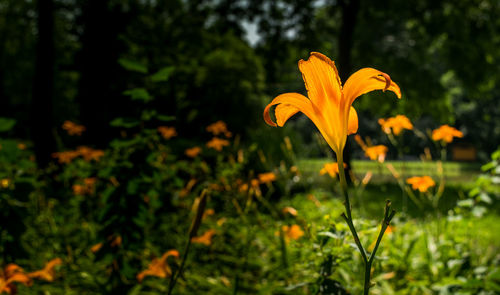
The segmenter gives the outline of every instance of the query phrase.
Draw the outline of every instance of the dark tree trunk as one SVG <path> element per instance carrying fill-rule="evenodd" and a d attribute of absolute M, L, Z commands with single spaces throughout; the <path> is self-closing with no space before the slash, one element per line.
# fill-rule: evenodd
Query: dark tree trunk
<path fill-rule="evenodd" d="M 338 61 L 339 73 L 342 83 L 345 83 L 352 71 L 352 66 L 351 55 L 353 44 L 353 35 L 360 4 L 360 0 L 341 0 L 340 5 L 342 13 L 342 22 L 339 37 L 339 57 Z M 347 165 L 346 172 L 346 177 L 349 184 L 352 182 L 351 175 L 351 156 L 349 144 L 346 144 L 344 152 L 344 161 Z"/>
<path fill-rule="evenodd" d="M 44 167 L 49 163 L 51 153 L 55 151 L 55 142 L 52 131 L 53 123 L 53 106 L 54 74 L 54 41 L 53 37 L 54 25 L 54 9 L 52 0 L 39 0 L 37 4 L 38 16 L 37 24 L 38 28 L 38 39 L 36 57 L 35 71 L 33 88 L 31 118 L 31 133 L 37 162 L 40 167 Z"/>
<path fill-rule="evenodd" d="M 84 29 L 81 39 L 82 47 L 77 60 L 81 75 L 77 100 L 80 106 L 80 119 L 87 128 L 83 138 L 87 143 L 94 144 L 101 147 L 106 146 L 112 136 L 109 122 L 118 114 L 123 114 L 125 100 L 121 96 L 121 92 L 125 90 L 124 86 L 118 85 L 118 80 L 123 80 L 123 75 L 117 61 L 122 50 L 119 39 L 119 35 L 121 28 L 122 17 L 118 11 L 113 11 L 108 0 L 86 0 L 83 9 L 82 21 Z"/>

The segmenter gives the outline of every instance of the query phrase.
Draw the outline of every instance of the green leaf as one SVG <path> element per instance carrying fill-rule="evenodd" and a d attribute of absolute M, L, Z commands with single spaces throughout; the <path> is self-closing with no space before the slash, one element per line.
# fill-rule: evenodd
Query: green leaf
<path fill-rule="evenodd" d="M 170 67 L 164 67 L 154 74 L 150 76 L 152 81 L 155 82 L 162 82 L 167 81 L 172 74 L 174 70 L 174 67 L 172 66 L 168 66 Z"/>
<path fill-rule="evenodd" d="M 140 123 L 140 122 L 134 119 L 121 118 L 117 118 L 110 122 L 110 125 L 114 127 L 118 127 L 131 128 L 139 125 Z"/>
<path fill-rule="evenodd" d="M 13 128 L 16 123 L 16 120 L 14 119 L 2 117 L 0 117 L 0 132 L 4 132 L 9 131 Z"/>
<path fill-rule="evenodd" d="M 149 102 L 149 101 L 153 100 L 153 98 L 146 89 L 142 88 L 133 88 L 135 89 L 128 90 L 123 92 L 124 95 L 130 96 L 132 100 L 141 100 L 145 102 Z"/>
<path fill-rule="evenodd" d="M 138 62 L 127 59 L 122 58 L 118 60 L 118 62 L 121 66 L 127 70 L 132 71 L 133 71 L 145 74 L 149 71 L 148 70 L 146 66 Z"/>
<path fill-rule="evenodd" d="M 156 117 L 158 120 L 166 122 L 173 121 L 175 120 L 175 116 L 162 115 L 158 114 Z"/>

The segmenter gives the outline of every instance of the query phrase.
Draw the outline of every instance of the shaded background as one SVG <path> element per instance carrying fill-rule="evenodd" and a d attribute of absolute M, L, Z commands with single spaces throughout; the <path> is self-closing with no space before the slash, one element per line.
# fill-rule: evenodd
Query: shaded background
<path fill-rule="evenodd" d="M 42 0 L 38 1 L 0 0 L 0 117 L 16 119 L 16 126 L 5 135 L 22 139 L 32 139 L 39 165 L 46 166 L 52 152 L 63 149 L 60 138 L 62 122 L 69 119 L 85 125 L 87 129 L 82 140 L 97 147 L 103 147 L 120 132 L 109 124 L 115 119 L 133 120 L 142 116 L 143 102 L 159 113 L 174 116 L 177 130 L 196 139 L 208 124 L 222 118 L 235 132 L 272 150 L 273 144 L 261 116 L 262 108 L 275 96 L 284 92 L 305 92 L 297 62 L 301 58 L 306 59 L 310 51 L 320 51 L 335 60 L 343 80 L 359 68 L 370 66 L 390 74 L 403 90 L 403 99 L 397 102 L 391 94 L 372 93 L 354 103 L 360 114 L 360 132 L 364 135 L 381 136 L 375 119 L 403 113 L 423 130 L 447 123 L 452 124 L 466 134 L 460 142 L 475 146 L 480 160 L 484 161 L 500 141 L 500 120 L 498 103 L 500 9 L 497 0 L 460 1 L 366 1 L 362 0 L 316 1 L 290 0 L 285 1 L 201 0 L 197 1 L 97 0 Z M 293 120 L 297 127 L 273 132 L 273 135 L 301 131 L 291 136 L 304 143 L 301 155 L 315 157 L 324 155 L 313 139 L 315 127 L 304 116 L 296 116 Z M 171 77 L 167 83 L 151 83 L 150 75 L 162 70 Z M 136 87 L 146 88 L 147 94 L 136 93 L 135 101 L 123 92 Z M 406 153 L 416 158 L 421 151 L 417 138 Z"/>

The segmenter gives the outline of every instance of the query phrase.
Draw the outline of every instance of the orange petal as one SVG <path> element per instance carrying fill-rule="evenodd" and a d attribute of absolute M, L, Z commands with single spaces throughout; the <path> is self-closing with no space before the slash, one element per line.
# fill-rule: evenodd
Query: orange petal
<path fill-rule="evenodd" d="M 356 110 L 351 106 L 350 108 L 348 122 L 348 135 L 356 133 L 358 129 L 358 118 Z"/>
<path fill-rule="evenodd" d="M 308 60 L 306 61 L 300 60 L 298 64 L 304 80 L 308 95 L 314 105 L 321 109 L 331 102 L 337 104 L 339 103 L 341 96 L 341 82 L 334 62 L 324 55 L 317 52 L 312 52 Z"/>
<path fill-rule="evenodd" d="M 401 92 L 399 86 L 390 79 L 389 75 L 375 69 L 371 68 L 364 68 L 359 70 L 349 77 L 344 86 L 343 90 L 345 98 L 352 104 L 355 99 L 363 94 L 376 90 L 389 90 L 395 93 L 399 99 L 401 96 Z"/>
<path fill-rule="evenodd" d="M 286 93 L 278 96 L 269 104 L 266 107 L 263 114 L 265 122 L 269 125 L 274 126 L 274 127 L 278 126 L 282 127 L 287 120 L 294 114 L 299 111 L 303 113 L 308 117 L 316 124 L 316 117 L 313 105 L 309 99 L 302 95 L 297 93 Z M 275 114 L 278 125 L 272 121 L 271 117 L 269 113 L 270 109 L 274 105 L 284 105 L 284 107 L 276 108 L 275 110 Z"/>

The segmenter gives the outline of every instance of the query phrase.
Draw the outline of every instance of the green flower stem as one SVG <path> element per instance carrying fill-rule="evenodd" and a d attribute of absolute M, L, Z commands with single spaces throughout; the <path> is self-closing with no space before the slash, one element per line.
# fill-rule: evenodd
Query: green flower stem
<path fill-rule="evenodd" d="M 169 284 L 168 295 L 171 295 L 175 285 L 178 279 L 182 274 L 182 273 L 187 257 L 191 244 L 191 235 L 188 235 L 188 240 L 186 244 L 181 262 L 180 266 L 176 273 L 171 275 L 171 279 Z"/>
<path fill-rule="evenodd" d="M 380 232 L 373 250 L 369 257 L 367 255 L 361 243 L 352 220 L 351 207 L 347 190 L 347 184 L 343 164 L 343 156 L 341 152 L 337 156 L 337 160 L 339 171 L 339 176 L 343 195 L 345 199 L 344 203 L 346 212 L 341 214 L 342 215 L 349 227 L 359 251 L 363 259 L 365 266 L 364 291 L 363 294 L 368 295 L 371 284 L 371 268 L 380 243 L 386 230 L 395 214 L 395 210 L 391 210 L 391 205 L 390 200 L 386 202 L 385 210 Z"/>

